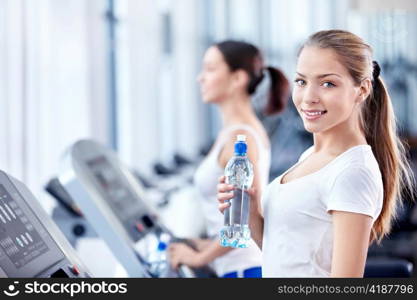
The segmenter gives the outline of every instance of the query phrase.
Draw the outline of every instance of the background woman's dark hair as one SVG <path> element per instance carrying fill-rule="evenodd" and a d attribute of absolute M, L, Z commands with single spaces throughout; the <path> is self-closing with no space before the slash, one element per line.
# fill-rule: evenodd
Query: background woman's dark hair
<path fill-rule="evenodd" d="M 264 77 L 264 69 L 269 72 L 271 80 L 271 85 L 268 102 L 265 111 L 266 114 L 272 114 L 282 112 L 286 106 L 289 96 L 290 89 L 289 82 L 283 73 L 279 70 L 273 67 L 265 67 L 261 53 L 258 48 L 251 44 L 240 41 L 228 40 L 213 45 L 218 48 L 222 54 L 226 63 L 232 72 L 240 69 L 245 71 L 249 76 L 249 83 L 247 87 L 247 91 L 249 95 L 253 95 L 255 93 L 256 89 Z"/>

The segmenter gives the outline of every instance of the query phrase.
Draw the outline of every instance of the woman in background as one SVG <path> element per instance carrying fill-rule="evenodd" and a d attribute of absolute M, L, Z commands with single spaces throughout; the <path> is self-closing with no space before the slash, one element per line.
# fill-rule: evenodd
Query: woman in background
<path fill-rule="evenodd" d="M 253 45 L 238 41 L 225 41 L 214 45 L 205 52 L 202 71 L 198 78 L 201 88 L 202 96 L 205 102 L 217 105 L 221 113 L 222 127 L 212 148 L 195 173 L 195 185 L 201 196 L 203 202 L 202 206 L 206 224 L 206 229 L 209 239 L 195 240 L 198 252 L 183 244 L 170 244 L 169 251 L 171 264 L 175 268 L 182 264 L 192 267 L 197 267 L 210 264 L 216 272 L 219 277 L 261 277 L 261 252 L 252 240 L 248 248 L 241 249 L 225 248 L 220 246 L 219 233 L 223 226 L 224 218 L 217 208 L 216 199 L 218 177 L 224 173 L 224 169 L 230 158 L 234 155 L 233 150 L 237 135 L 242 134 L 247 136 L 248 156 L 254 167 L 254 181 L 253 186 L 260 190 L 268 184 L 270 163 L 270 146 L 268 137 L 263 126 L 256 116 L 251 103 L 251 97 L 255 92 L 257 87 L 268 72 L 271 80 L 271 85 L 266 113 L 271 114 L 280 112 L 285 108 L 289 91 L 289 84 L 282 72 L 272 67 L 265 67 L 260 51 Z"/>

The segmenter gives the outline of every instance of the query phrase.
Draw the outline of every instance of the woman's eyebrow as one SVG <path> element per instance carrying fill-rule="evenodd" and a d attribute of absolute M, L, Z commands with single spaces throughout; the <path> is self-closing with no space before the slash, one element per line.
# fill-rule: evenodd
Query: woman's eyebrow
<path fill-rule="evenodd" d="M 342 77 L 340 75 L 333 73 L 328 73 L 326 74 L 318 75 L 317 78 L 322 78 L 333 75 L 338 77 Z"/>
<path fill-rule="evenodd" d="M 325 77 L 330 76 L 332 75 L 337 76 L 341 78 L 342 77 L 338 74 L 334 73 L 328 73 L 324 74 L 318 75 L 316 77 L 320 79 Z M 307 77 L 307 76 L 298 72 L 295 72 L 301 77 L 305 77 L 303 78 Z"/>

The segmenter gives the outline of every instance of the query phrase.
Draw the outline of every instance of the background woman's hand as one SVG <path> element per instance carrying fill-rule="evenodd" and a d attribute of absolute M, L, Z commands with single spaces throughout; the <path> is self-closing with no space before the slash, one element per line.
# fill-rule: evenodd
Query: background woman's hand
<path fill-rule="evenodd" d="M 195 238 L 191 239 L 191 241 L 194 245 L 196 247 L 197 251 L 202 251 L 207 248 L 207 246 L 211 244 L 212 242 L 212 240 L 210 239 L 206 239 Z"/>
<path fill-rule="evenodd" d="M 177 269 L 181 264 L 186 265 L 190 267 L 201 267 L 207 263 L 202 257 L 199 252 L 195 251 L 190 247 L 182 243 L 171 243 L 168 249 L 169 261 L 173 269 Z"/>

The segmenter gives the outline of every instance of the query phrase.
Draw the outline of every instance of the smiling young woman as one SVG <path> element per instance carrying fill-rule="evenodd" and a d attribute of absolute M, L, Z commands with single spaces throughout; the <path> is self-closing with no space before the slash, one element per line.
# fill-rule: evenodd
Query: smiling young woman
<path fill-rule="evenodd" d="M 304 152 L 297 163 L 269 184 L 262 198 L 262 213 L 251 214 L 251 231 L 263 253 L 262 277 L 362 277 L 369 245 L 373 240 L 379 240 L 389 232 L 403 188 L 413 190 L 412 174 L 404 154 L 404 149 L 396 133 L 395 121 L 390 98 L 380 75 L 379 65 L 372 60 L 372 49 L 360 38 L 352 33 L 340 30 L 329 30 L 315 33 L 306 41 L 299 52 L 293 97 L 294 103 L 303 121 L 305 129 L 313 134 L 315 144 Z M 225 209 L 224 200 L 230 198 L 230 186 L 225 185 L 223 177 L 218 187 L 219 210 Z M 257 202 L 256 193 L 252 192 L 253 203 Z"/>

